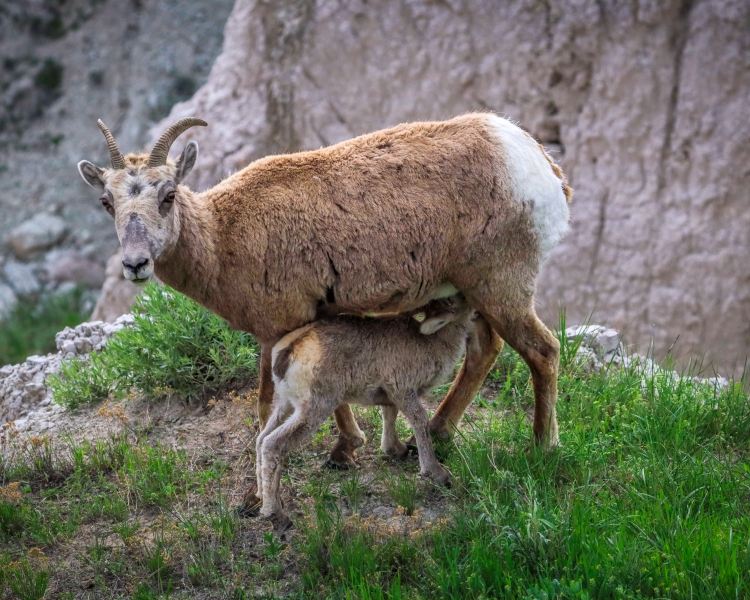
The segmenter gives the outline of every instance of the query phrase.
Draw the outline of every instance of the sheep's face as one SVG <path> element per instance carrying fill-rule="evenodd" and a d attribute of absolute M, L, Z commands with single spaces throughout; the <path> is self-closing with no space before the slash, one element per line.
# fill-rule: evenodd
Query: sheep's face
<path fill-rule="evenodd" d="M 155 262 L 163 252 L 167 251 L 177 242 L 180 232 L 179 184 L 189 173 L 197 157 L 197 143 L 190 142 L 176 163 L 170 159 L 165 165 L 154 167 L 148 165 L 148 155 L 129 155 L 124 158 L 126 168 L 114 169 L 102 169 L 85 160 L 79 163 L 79 170 L 84 180 L 91 186 L 102 190 L 101 203 L 114 219 L 117 233 L 122 249 L 123 276 L 137 284 L 146 284 L 153 275 Z"/>

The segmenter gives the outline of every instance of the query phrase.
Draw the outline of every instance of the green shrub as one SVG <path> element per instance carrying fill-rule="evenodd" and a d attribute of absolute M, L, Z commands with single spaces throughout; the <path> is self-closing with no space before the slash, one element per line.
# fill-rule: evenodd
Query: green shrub
<path fill-rule="evenodd" d="M 62 294 L 52 294 L 41 297 L 38 302 L 31 298 L 25 298 L 18 302 L 8 315 L 4 322 L 0 322 L 0 365 L 21 363 L 30 355 L 43 354 L 56 351 L 55 334 L 66 326 L 74 327 L 84 321 L 87 316 L 82 310 L 82 289 L 75 289 L 70 292 Z"/>
<path fill-rule="evenodd" d="M 110 394 L 122 398 L 134 390 L 154 399 L 164 398 L 173 395 L 187 399 L 218 389 L 234 380 L 250 377 L 256 373 L 257 346 L 251 335 L 230 329 L 225 321 L 184 296 L 169 288 L 151 284 L 140 297 L 134 310 L 136 324 L 117 333 L 100 352 L 83 361 L 67 361 L 58 376 L 54 376 L 49 380 L 56 401 L 70 408 L 105 398 Z"/>

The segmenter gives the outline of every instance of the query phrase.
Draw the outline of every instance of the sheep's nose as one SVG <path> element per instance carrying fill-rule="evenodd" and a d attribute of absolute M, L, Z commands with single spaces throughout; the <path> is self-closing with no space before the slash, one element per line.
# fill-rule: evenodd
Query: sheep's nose
<path fill-rule="evenodd" d="M 136 256 L 123 258 L 122 263 L 125 268 L 134 272 L 137 273 L 140 268 L 145 267 L 149 263 L 150 257 L 143 255 L 138 255 Z"/>

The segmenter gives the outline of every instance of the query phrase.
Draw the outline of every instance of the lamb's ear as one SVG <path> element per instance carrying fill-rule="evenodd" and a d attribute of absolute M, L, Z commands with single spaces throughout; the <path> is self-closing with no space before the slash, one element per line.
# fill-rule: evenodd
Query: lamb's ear
<path fill-rule="evenodd" d="M 92 187 L 104 190 L 105 184 L 103 175 L 105 171 L 88 161 L 84 160 L 78 163 L 78 169 L 85 182 Z"/>
<path fill-rule="evenodd" d="M 191 171 L 194 166 L 198 156 L 198 145 L 196 141 L 190 141 L 185 147 L 177 162 L 176 169 L 175 183 L 179 183 L 185 179 Z"/>
<path fill-rule="evenodd" d="M 438 316 L 429 318 L 423 321 L 420 325 L 419 330 L 422 335 L 429 335 L 433 334 L 443 327 L 452 320 L 449 315 L 438 315 Z"/>

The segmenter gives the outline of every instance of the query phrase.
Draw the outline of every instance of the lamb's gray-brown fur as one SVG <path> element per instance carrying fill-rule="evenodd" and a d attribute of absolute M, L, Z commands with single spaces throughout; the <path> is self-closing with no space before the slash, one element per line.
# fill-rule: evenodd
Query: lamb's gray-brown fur
<path fill-rule="evenodd" d="M 439 483 L 446 483 L 449 477 L 447 470 L 437 461 L 428 430 L 428 415 L 420 401 L 420 396 L 448 378 L 464 350 L 475 313 L 460 296 L 434 301 L 422 309 L 426 317 L 420 325 L 410 314 L 387 318 L 366 318 L 343 316 L 322 319 L 288 334 L 273 347 L 273 373 L 276 390 L 273 411 L 267 424 L 256 440 L 256 485 L 244 496 L 245 509 L 262 502 L 261 515 L 274 521 L 277 526 L 284 528 L 291 524 L 282 507 L 279 491 L 282 464 L 287 453 L 306 439 L 341 405 L 352 403 L 382 406 L 384 419 L 381 448 L 391 455 L 402 453 L 404 449 L 396 436 L 395 421 L 399 409 L 413 426 L 419 455 L 420 473 Z"/>

